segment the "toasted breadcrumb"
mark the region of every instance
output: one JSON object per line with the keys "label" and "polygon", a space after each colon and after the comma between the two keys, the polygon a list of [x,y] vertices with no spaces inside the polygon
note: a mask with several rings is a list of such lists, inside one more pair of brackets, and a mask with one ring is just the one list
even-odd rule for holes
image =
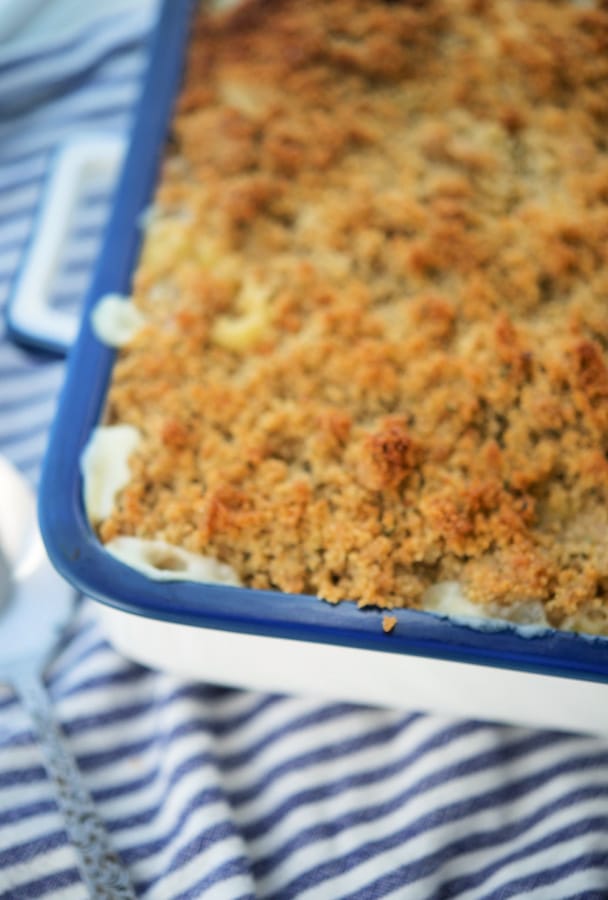
{"label": "toasted breadcrumb", "polygon": [[369,0],[252,0],[233,12],[198,16],[183,87],[133,293],[148,325],[119,354],[108,399],[107,421],[137,426],[144,439],[131,461],[132,480],[99,530],[103,541],[125,534],[160,539],[230,563],[245,585],[384,607],[420,606],[426,588],[441,581],[459,581],[469,599],[508,618],[510,604],[540,602],[553,626],[608,633],[608,6],[552,0]]}
{"label": "toasted breadcrumb", "polygon": [[382,628],[385,633],[391,633],[395,628],[397,624],[397,618],[394,616],[384,615],[382,619]]}

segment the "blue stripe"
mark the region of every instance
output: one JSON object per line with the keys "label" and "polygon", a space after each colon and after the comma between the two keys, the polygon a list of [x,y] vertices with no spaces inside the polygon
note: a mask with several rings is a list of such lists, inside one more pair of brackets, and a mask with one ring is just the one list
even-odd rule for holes
{"label": "blue stripe", "polygon": [[[239,876],[249,874],[249,864],[247,859],[243,856],[239,856],[228,860],[217,867],[192,885],[189,889],[174,896],[171,900],[197,900],[218,883]],[[255,900],[255,894],[249,894],[240,896],[239,900],[244,900],[244,898],[251,898],[251,900]]]}
{"label": "blue stripe", "polygon": [[[199,833],[173,855],[168,866],[169,871],[175,869],[191,861],[195,856],[228,839],[235,837],[237,833],[235,825],[229,819],[203,828]],[[170,843],[170,837],[152,840],[124,850],[122,855],[128,864],[132,865],[160,852]],[[147,890],[157,882],[163,878],[163,873],[153,878],[139,883],[138,888],[143,891]]]}
{"label": "blue stripe", "polygon": [[72,309],[72,314],[78,316],[84,295],[90,282],[90,278],[81,277],[79,280],[80,287],[67,290],[53,290],[49,298],[49,306],[57,310],[65,311],[67,308]]}
{"label": "blue stripe", "polygon": [[37,816],[47,815],[57,811],[58,807],[54,800],[39,800],[33,802],[9,808],[0,812],[0,827],[15,824],[23,820]]}
{"label": "blue stripe", "polygon": [[5,141],[6,147],[0,147],[0,166],[6,163],[17,164],[43,152],[50,153],[77,129],[85,130],[91,122],[97,128],[102,127],[109,133],[123,133],[128,128],[131,121],[130,115],[123,110],[108,112],[104,113],[102,109],[99,113],[92,112],[84,116],[76,112],[62,123],[54,123],[54,132],[49,128],[44,135],[37,135],[34,143],[28,133],[9,142]]}
{"label": "blue stripe", "polygon": [[[63,664],[58,665],[53,673],[51,684],[55,684],[64,678],[72,675],[72,668],[76,668],[82,663],[99,654],[108,654],[114,664],[116,663],[114,653],[106,638],[99,638],[99,634],[95,634],[95,629],[90,629],[93,631],[95,639],[93,643],[89,644],[83,648],[74,656],[70,655],[69,659]],[[139,673],[142,671],[149,672],[149,670],[138,667],[131,663],[122,662],[124,667],[117,670],[113,674],[119,676],[126,672],[135,672]],[[70,693],[76,693],[78,689],[77,685],[70,688]]]}
{"label": "blue stripe", "polygon": [[[76,242],[81,241],[89,242],[90,241],[99,240],[101,236],[106,223],[105,221],[101,221],[92,225],[76,227],[70,234],[70,239]],[[107,204],[107,211],[109,214],[110,208],[109,201]],[[106,196],[106,202],[110,198]]]}
{"label": "blue stripe", "polygon": [[[608,851],[601,852],[594,851],[581,854],[549,870],[541,871],[527,878],[517,879],[484,896],[482,900],[503,900],[516,896],[525,896],[526,890],[530,887],[537,888],[542,885],[552,885],[573,874],[595,868],[603,872],[605,888],[604,898],[608,897],[608,878],[605,874],[608,868]],[[597,823],[592,820],[585,822],[584,830],[580,833],[585,836],[591,832]]]}
{"label": "blue stripe", "polygon": [[0,398],[0,415],[3,415],[20,410],[28,406],[47,403],[51,402],[57,396],[58,388],[51,390],[43,390],[31,395],[16,399],[8,399]]}
{"label": "blue stripe", "polygon": [[[63,84],[46,84],[45,104],[32,103],[28,97],[27,107],[19,111],[18,116],[9,114],[4,116],[0,128],[0,136],[9,135],[18,141],[23,136],[15,132],[15,121],[26,121],[30,128],[41,129],[53,122],[63,111],[69,110],[85,119],[100,97],[114,97],[117,104],[121,104],[129,93],[139,89],[143,70],[146,63],[145,54],[139,51],[136,60],[130,52],[127,56],[121,49],[106,54],[105,58],[98,63],[95,79],[88,78],[86,73],[75,70],[69,75],[72,83],[69,93],[65,92]],[[0,112],[2,104],[0,100]]]}
{"label": "blue stripe", "polygon": [[73,66],[72,57],[66,55],[72,50],[81,48],[90,39],[96,40],[106,30],[115,28],[116,24],[120,22],[123,26],[124,12],[105,16],[89,26],[84,26],[80,29],[66,41],[56,42],[47,47],[38,47],[31,52],[21,53],[16,58],[5,60],[0,60],[0,74],[5,75],[9,73],[11,69],[29,68],[34,61],[38,65],[53,57],[64,58],[67,66]]}
{"label": "blue stripe", "polygon": [[12,254],[20,252],[27,242],[28,236],[24,234],[24,237],[20,239],[12,239],[4,243],[0,242],[0,254]]}
{"label": "blue stripe", "polygon": [[0,222],[13,223],[14,218],[22,214],[22,211],[32,211],[37,207],[39,190],[32,186],[31,187],[15,189],[10,188],[0,193]]}
{"label": "blue stripe", "polygon": [[[195,856],[206,851],[217,844],[237,835],[236,827],[232,821],[225,819],[210,826],[206,824],[201,830],[175,853],[168,867],[171,870],[188,863]],[[185,809],[181,811],[176,824],[162,836],[126,849],[123,855],[128,864],[138,863],[166,850],[180,834],[194,811],[218,801],[207,798],[199,804],[190,800]],[[162,873],[145,883],[145,889],[149,889],[154,884],[163,878]]]}
{"label": "blue stripe", "polygon": [[18,443],[38,436],[47,432],[49,425],[49,421],[39,421],[27,428],[21,428],[14,432],[0,435],[4,451]]}
{"label": "blue stripe", "polygon": [[[51,162],[56,156],[56,151],[47,150],[35,151],[34,156],[28,163],[21,159],[9,165],[4,166],[0,174],[0,194],[15,193],[36,187],[41,192],[52,174]],[[4,250],[5,245],[0,243],[0,253]],[[9,170],[8,175],[4,174],[4,170]],[[107,195],[103,198],[107,200]],[[15,223],[10,223],[14,227]]]}
{"label": "blue stripe", "polygon": [[71,868],[20,884],[18,888],[12,889],[11,894],[3,894],[3,900],[37,900],[47,894],[61,891],[81,882],[81,878],[78,872],[75,868]]}
{"label": "blue stripe", "polygon": [[90,276],[86,276],[84,268],[81,273],[75,272],[71,273],[65,278],[63,272],[60,281],[69,280],[70,284],[67,290],[64,283],[60,288],[52,289],[49,298],[49,305],[56,308],[62,306],[79,304],[81,302],[90,282]]}
{"label": "blue stripe", "polygon": [[[604,796],[608,796],[608,785],[597,785],[571,791],[546,803],[525,817],[493,829],[472,832],[448,843],[441,848],[387,873],[364,885],[357,892],[348,895],[353,900],[364,900],[368,897],[381,898],[401,887],[443,870],[449,871],[448,863],[454,859],[460,859],[467,854],[498,848],[502,845],[515,840],[532,828],[563,809]],[[470,875],[442,881],[428,894],[428,900],[441,900],[445,897],[456,897],[479,886],[480,872]]]}
{"label": "blue stripe", "polygon": [[83,300],[83,297],[86,292],[86,286],[82,291],[69,294],[57,294],[53,295],[49,302],[50,307],[64,314],[72,314],[76,316],[79,314]]}
{"label": "blue stripe", "polygon": [[[0,190],[12,190],[25,188],[43,184],[47,176],[48,160],[48,153],[35,154],[37,158],[30,161],[29,170],[23,165],[22,161],[11,166],[4,166],[0,172]],[[31,174],[32,170],[35,174]]]}
{"label": "blue stripe", "polygon": [[0,789],[30,784],[46,780],[46,772],[42,766],[37,765],[24,768],[7,768],[0,772]]}
{"label": "blue stripe", "polygon": [[68,844],[67,834],[63,828],[11,846],[5,849],[0,849],[0,868],[6,868],[27,862],[39,855],[51,852]]}
{"label": "blue stripe", "polygon": [[[265,771],[263,776],[252,786],[231,793],[231,802],[236,807],[250,802],[265,793],[270,786],[286,774],[303,771],[307,768],[357,754],[376,746],[385,746],[397,736],[402,735],[410,723],[400,723],[362,732],[348,739],[322,745],[307,753],[297,755]],[[244,828],[244,838],[252,840],[274,827],[295,808],[337,795],[362,784],[370,784],[402,771],[407,762],[407,758],[401,758],[376,770],[367,770],[364,774],[350,773],[335,781],[300,789],[296,794],[285,797],[277,807]]]}
{"label": "blue stripe", "polygon": [[561,900],[605,900],[608,895],[608,882],[604,875],[603,882],[605,886],[603,890],[595,890],[595,889],[578,892],[574,895],[570,895],[566,897],[561,898]]}
{"label": "blue stripe", "polygon": [[[436,808],[420,817],[413,823],[377,841],[368,841],[349,852],[310,869],[298,876],[282,889],[280,897],[286,900],[370,859],[379,853],[404,845],[408,840],[452,822],[456,822],[474,814],[509,803],[562,774],[602,764],[608,765],[608,752],[596,756],[571,758],[519,779],[504,783],[488,791]],[[256,862],[253,869],[257,876],[270,871],[295,851],[316,841],[327,840],[359,824],[370,824],[401,808],[412,798],[419,797],[424,790],[447,781],[445,773],[451,769],[454,775],[476,772],[500,763],[502,754],[502,750],[485,753],[485,766],[480,764],[480,756],[468,758],[466,769],[460,763],[438,771],[402,791],[390,800],[302,830],[271,855]],[[555,737],[539,731],[511,746],[511,759],[526,753],[525,744],[552,744]]]}
{"label": "blue stripe", "polygon": [[[223,795],[219,789],[204,789],[194,796],[180,812],[174,825],[162,836],[128,849],[124,853],[125,859],[130,863],[144,859],[160,852],[171,844],[195,811],[218,802]],[[0,851],[0,867],[10,864],[14,865],[25,862],[42,853],[47,853],[67,843],[64,829],[50,831],[45,834],[13,846],[4,851]],[[194,845],[204,843],[204,849],[234,834],[234,826],[230,823],[217,823],[194,838],[182,851],[189,858]],[[130,830],[134,825],[146,823],[154,818],[155,808],[152,812],[148,811],[109,823],[109,831]],[[167,796],[162,799],[166,802]]]}
{"label": "blue stripe", "polygon": [[[106,766],[132,755],[141,753],[153,746],[166,747],[174,740],[197,733],[206,733],[207,728],[213,730],[215,724],[212,719],[208,719],[201,716],[191,716],[169,731],[157,733],[153,736],[119,744],[110,749],[89,752],[79,756],[78,763],[83,771],[92,771]],[[222,757],[222,770],[228,771],[246,764],[258,754],[260,749],[265,748],[286,734],[339,718],[348,713],[353,714],[353,707],[337,704],[296,719],[268,733],[254,744],[240,751]],[[227,730],[220,724],[218,730],[219,734]],[[271,698],[266,698],[269,703]]]}
{"label": "blue stripe", "polygon": [[99,751],[92,751],[78,756],[78,764],[83,772],[95,771],[110,766],[127,758],[141,754],[153,747],[165,748],[173,741],[196,734],[204,734],[209,722],[199,717],[191,717],[184,720],[168,732],[157,734],[153,736],[117,744],[112,748]]}
{"label": "blue stripe", "polygon": [[31,728],[20,731],[6,734],[0,729],[0,746],[3,750],[11,748],[20,748],[22,749],[30,746],[35,743],[33,733]]}
{"label": "blue stripe", "polygon": [[[92,123],[97,124],[105,119],[104,126],[108,132],[124,131],[130,121],[130,113],[131,101],[120,104],[102,105],[98,108],[89,110],[85,116],[78,112],[67,113],[62,116],[56,116],[50,122],[46,123],[48,131],[45,137],[36,137],[34,148],[28,133],[16,139],[6,143],[13,156],[6,156],[0,152],[0,164],[7,162],[15,163],[44,151],[48,152],[55,148],[60,140],[66,138],[76,127],[83,129]],[[51,128],[56,130],[56,134],[49,134]],[[21,214],[28,208],[20,206]]]}
{"label": "blue stripe", "polygon": [[21,472],[36,492],[38,488],[38,481],[40,477],[42,460],[38,455],[33,461],[29,459],[23,460],[19,459],[15,461],[16,466]]}
{"label": "blue stripe", "polygon": [[[128,663],[125,668],[115,668],[119,664],[115,652],[107,642],[103,640],[87,650],[83,650],[78,662],[102,652],[107,655],[114,668],[107,672],[82,679],[75,684],[61,689],[61,697],[67,697],[104,687],[149,679],[157,679],[158,672],[135,663]],[[216,701],[221,702],[224,698],[224,694],[216,692],[212,686],[202,685],[197,685],[200,697],[207,703]],[[72,663],[68,662],[53,674],[50,683],[53,687],[53,691],[58,690],[56,683],[70,676]],[[120,657],[120,664],[124,665],[124,660]]]}
{"label": "blue stripe", "polygon": [[[197,687],[188,684],[173,691],[166,697],[153,697],[145,701],[136,702],[123,706],[115,706],[110,710],[77,717],[63,723],[63,729],[67,735],[71,736],[97,728],[127,720],[132,721],[144,716],[154,709],[163,710],[185,699],[195,700],[199,697]],[[218,736],[232,732],[247,724],[261,712],[277,703],[277,697],[265,696],[251,708],[229,717],[216,720],[212,717],[202,717],[198,720],[203,728]]]}
{"label": "blue stripe", "polygon": [[105,203],[103,210],[99,209],[99,218],[90,227],[90,236],[85,240],[81,234],[74,236],[70,234],[69,239],[74,242],[74,246],[69,248],[64,254],[61,266],[61,277],[71,271],[72,267],[86,268],[87,274],[91,274],[91,266],[94,261],[99,249],[99,243],[103,233],[109,213],[109,205]]}
{"label": "blue stripe", "polygon": [[283,737],[303,729],[357,714],[359,708],[343,703],[326,705],[293,719],[286,723],[273,729],[257,740],[253,745],[233,753],[223,758],[222,764],[223,770],[228,771],[243,766],[254,759],[260,752],[279,740]]}
{"label": "blue stripe", "polygon": [[0,364],[0,379],[25,378],[34,373],[27,370],[40,370],[50,366],[56,366],[57,362],[49,362],[48,357],[29,352],[23,351],[21,360],[5,366]]}
{"label": "blue stripe", "polygon": [[[79,208],[76,212],[76,215],[81,214],[83,209],[89,211],[99,207],[104,209],[109,208],[110,193],[113,188],[114,179],[107,182],[103,188],[96,186],[91,186],[88,190],[84,190],[79,198]],[[76,244],[70,249],[77,252],[79,248]]]}
{"label": "blue stripe", "polygon": [[39,475],[40,466],[41,464],[39,459],[34,466],[28,467],[21,459],[19,455],[12,458],[7,454],[7,457],[20,472],[32,487],[36,489],[36,479]]}
{"label": "blue stripe", "polygon": [[[18,237],[10,236],[4,243],[0,243],[0,254],[4,255],[13,254],[20,254],[28,244],[31,228],[31,222],[25,222]],[[11,230],[14,234],[14,229]]]}
{"label": "blue stripe", "polygon": [[[23,394],[19,401],[15,400],[12,404],[11,401],[0,400],[0,406],[6,411],[11,410],[9,415],[3,416],[0,424],[4,427],[0,429],[0,440],[4,439],[2,434],[3,430],[10,431],[10,426],[19,427],[26,416],[33,418],[46,416],[49,411],[53,412],[57,391],[47,392],[44,386],[42,389]],[[45,385],[49,383],[45,379]]]}
{"label": "blue stripe", "polygon": [[[416,723],[424,718],[421,713],[414,713],[386,726],[382,726],[378,729],[371,729],[363,733],[336,743],[322,746],[278,765],[267,771],[259,785],[259,789],[266,789],[278,778],[287,773],[319,762],[328,761],[335,757],[389,741],[397,736],[401,736]],[[485,728],[478,722],[461,722],[456,725],[441,729],[415,749],[410,751],[403,757],[382,768],[386,776],[415,761],[422,752],[429,752],[440,746],[446,746],[453,741],[463,736],[475,733]],[[255,797],[257,790],[243,789],[233,794],[232,801],[237,805],[249,802]],[[370,772],[367,777],[372,777]]]}
{"label": "blue stripe", "polygon": [[[95,799],[100,802],[130,793],[139,791],[153,783],[158,773],[154,767],[149,772],[142,776],[122,784],[116,785],[108,789],[95,792]],[[168,777],[167,788],[169,790],[176,786],[180,781],[192,772],[207,766],[215,761],[215,756],[208,753],[197,753],[181,762]],[[228,792],[231,805],[235,806],[235,792]],[[245,828],[243,833],[249,840],[250,836]]]}
{"label": "blue stripe", "polygon": [[[61,691],[61,697],[68,697],[115,686],[143,682],[156,679],[157,673],[148,669],[130,666],[124,669],[113,669],[106,673],[82,679],[76,684]],[[107,646],[102,649],[107,653],[109,662],[116,664],[115,658],[113,659],[114,650]]]}
{"label": "blue stripe", "polygon": [[[79,72],[72,73],[74,78],[78,78],[73,89],[66,94],[61,83],[56,84],[56,92],[47,98],[45,105],[18,112],[19,120],[28,119],[32,116],[44,117],[49,109],[58,104],[68,106],[90,93],[92,94],[117,87],[127,87],[132,83],[136,86],[140,84],[147,60],[147,54],[138,45],[134,53],[131,47],[112,49],[99,64],[94,79],[83,78]],[[16,118],[6,115],[2,125],[2,130],[9,131]],[[133,44],[141,44],[140,39],[134,36]],[[23,67],[26,74],[29,68]]]}
{"label": "blue stripe", "polygon": [[[92,675],[88,678],[84,678],[76,684],[63,688],[60,693],[61,698],[75,697],[86,694],[90,692],[103,693],[106,688],[118,687],[122,685],[135,685],[149,681],[154,681],[156,673],[149,669],[130,667],[123,669],[111,670],[99,675]],[[110,655],[112,651],[106,648],[109,657],[108,662],[112,662]]]}
{"label": "blue stripe", "polygon": [[10,696],[6,697],[0,699],[0,711],[4,710],[9,709],[13,706],[18,705],[18,700],[12,693]]}
{"label": "blue stripe", "polygon": [[[95,790],[93,795],[96,802],[102,802],[132,793],[137,793],[147,788],[161,777],[161,772],[155,764],[149,771],[130,780]],[[188,757],[178,764],[170,775],[166,776],[167,790],[175,786],[185,777],[193,772],[204,768],[217,762],[216,755],[209,752],[198,752]]]}
{"label": "blue stripe", "polygon": [[120,122],[123,129],[131,119],[131,112],[134,98],[130,97],[119,103],[105,99],[97,106],[88,110],[85,116],[78,112],[74,112],[53,116],[47,124],[49,128],[53,128],[78,125],[82,127],[89,123],[96,123],[105,118],[109,120],[107,127],[108,131],[118,131],[116,124],[110,127],[109,122]]}
{"label": "blue stripe", "polygon": [[36,67],[16,67],[11,76],[3,75],[3,93],[0,99],[0,113],[6,116],[13,116],[21,113],[31,107],[48,101],[59,92],[76,92],[84,77],[90,77],[111,58],[118,53],[136,49],[141,43],[142,36],[146,30],[145,24],[141,18],[137,23],[137,29],[133,29],[133,24],[126,16],[121,22],[116,22],[112,29],[102,28],[94,38],[90,45],[79,43],[78,47],[79,53],[77,57],[73,55],[66,61],[60,53],[47,59],[47,80],[41,81]]}
{"label": "blue stripe", "polygon": [[45,136],[41,135],[39,145],[35,148],[24,151],[12,157],[6,156],[0,141],[0,166],[4,167],[15,166],[22,166],[28,162],[33,162],[38,158],[43,157],[47,157],[57,149],[57,140],[50,140]]}
{"label": "blue stripe", "polygon": [[[465,722],[438,731],[434,736],[403,755],[383,765],[358,772],[350,772],[336,780],[301,789],[291,796],[287,796],[269,813],[243,827],[243,835],[248,840],[253,840],[274,827],[295,808],[312,803],[323,801],[358,787],[379,783],[404,771],[426,753],[431,752],[438,747],[444,747],[482,728],[478,723]],[[305,757],[299,756],[278,766],[268,774],[276,772],[298,771],[312,764],[318,765],[337,756],[349,755],[382,743],[384,739],[391,740],[382,728],[339,743],[313,751]],[[269,786],[272,780],[265,775],[263,780],[247,797],[248,802]],[[457,763],[445,771],[446,780],[458,776],[461,763]],[[275,864],[260,860],[256,872],[261,875]],[[429,776],[412,786],[412,794],[426,787]],[[236,807],[241,801],[242,793],[237,796],[231,795],[231,801]],[[402,734],[407,729],[402,725],[398,725],[395,734]]]}
{"label": "blue stripe", "polygon": [[[479,887],[485,881],[506,866],[560,843],[577,838],[588,833],[593,822],[593,828],[608,837],[608,816],[596,816],[586,818],[577,822],[572,822],[544,837],[528,844],[524,847],[499,858],[476,872],[453,880],[446,885],[446,889],[455,892],[454,897],[459,892]],[[595,785],[582,789],[577,789],[546,804],[542,811],[542,816],[540,812],[529,816],[525,828],[514,824],[510,830],[506,829],[505,841],[518,836],[552,814],[581,802],[608,795],[608,787]],[[501,888],[490,895],[501,897]],[[497,838],[493,843],[499,846],[500,842]],[[476,849],[472,846],[468,849]],[[505,896],[511,896],[508,892]]]}
{"label": "blue stripe", "polygon": [[[159,801],[143,810],[115,819],[106,822],[108,831],[113,832],[128,830],[146,825],[158,818],[169,798],[170,789],[176,785],[174,781],[171,786],[167,785]],[[173,833],[177,834],[193,812],[222,800],[224,796],[223,791],[219,788],[214,786],[203,788],[192,796],[185,809],[180,812]]]}
{"label": "blue stripe", "polygon": [[2,269],[0,267],[0,286],[9,286],[13,281],[15,274],[14,266],[11,265],[6,268]]}

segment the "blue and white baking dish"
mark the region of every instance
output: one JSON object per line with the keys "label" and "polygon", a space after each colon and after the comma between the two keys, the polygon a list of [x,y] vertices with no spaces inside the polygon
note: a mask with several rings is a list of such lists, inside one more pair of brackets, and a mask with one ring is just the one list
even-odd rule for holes
{"label": "blue and white baking dish", "polygon": [[91,308],[105,294],[128,293],[141,238],[138,222],[151,200],[181,75],[194,4],[189,0],[166,0],[153,43],[150,67],[130,146],[126,157],[104,246],[86,304],[79,335],[71,353],[67,375],[44,466],[40,503],[41,530],[50,556],[59,573],[84,593],[95,599],[109,640],[128,658],[194,679],[267,691],[304,693],[390,707],[429,710],[454,715],[608,735],[608,639],[486,621],[459,620],[411,610],[395,611],[396,628],[385,634],[380,610],[362,609],[347,601],[334,607],[316,598],[193,582],[152,580],[106,553],[88,523],[83,506],[79,459],[102,414],[114,353],[94,337],[89,322]]}

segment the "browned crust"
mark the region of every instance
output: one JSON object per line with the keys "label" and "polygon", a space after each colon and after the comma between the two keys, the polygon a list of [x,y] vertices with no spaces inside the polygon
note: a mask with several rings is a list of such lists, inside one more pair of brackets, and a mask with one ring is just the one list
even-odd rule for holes
{"label": "browned crust", "polygon": [[382,619],[382,629],[384,633],[389,634],[393,632],[397,624],[397,620],[395,616],[384,615]]}
{"label": "browned crust", "polygon": [[[145,258],[135,277],[134,296],[151,323],[117,361],[107,418],[140,427],[145,441],[133,461],[133,479],[100,533],[159,537],[231,562],[247,585],[383,606],[418,605],[425,589],[436,581],[458,579],[472,599],[506,615],[510,604],[528,599],[542,602],[551,623],[606,631],[608,434],[608,12],[541,0],[463,0],[393,3],[352,0],[251,0],[237,13],[199,20],[190,49],[186,79],[174,125],[175,144],[167,160],[155,202],[183,237],[162,263]],[[263,321],[244,354],[223,348],[215,338],[218,320],[237,315],[250,292],[265,295]]]}

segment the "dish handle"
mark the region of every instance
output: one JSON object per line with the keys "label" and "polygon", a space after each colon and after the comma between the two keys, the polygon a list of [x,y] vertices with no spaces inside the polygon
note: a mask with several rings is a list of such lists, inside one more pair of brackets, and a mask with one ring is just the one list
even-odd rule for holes
{"label": "dish handle", "polygon": [[51,302],[51,290],[79,200],[91,181],[102,178],[109,184],[113,180],[124,155],[125,140],[117,135],[89,134],[71,138],[60,147],[50,173],[39,213],[7,306],[7,323],[9,335],[18,342],[28,346],[60,354],[66,354],[76,337],[80,320],[79,313],[55,308]]}

